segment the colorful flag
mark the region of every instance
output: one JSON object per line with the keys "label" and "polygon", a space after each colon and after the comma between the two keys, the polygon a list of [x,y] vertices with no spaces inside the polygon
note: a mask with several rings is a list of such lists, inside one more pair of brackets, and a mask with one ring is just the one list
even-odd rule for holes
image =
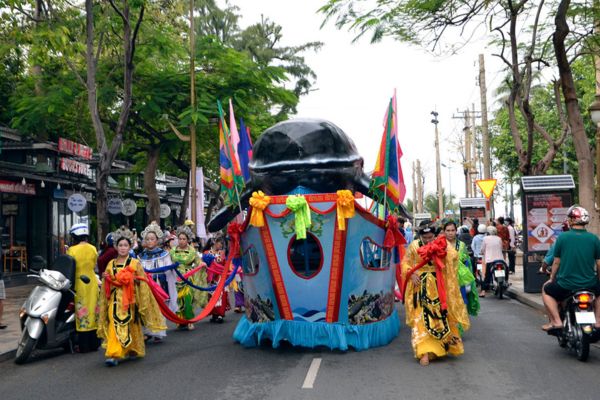
{"label": "colorful flag", "polygon": [[[232,101],[233,100],[229,99],[229,127],[230,139],[232,150],[232,157],[234,157],[237,162],[238,167],[240,165],[238,153],[238,148],[240,141],[240,136],[238,131],[233,108]],[[241,168],[240,170],[240,176],[241,174]]]}
{"label": "colorful flag", "polygon": [[396,210],[405,198],[406,190],[400,160],[402,153],[398,138],[397,125],[397,118],[396,93],[390,100],[384,124],[384,130],[375,168],[371,176],[370,191],[374,199],[380,202],[386,201],[388,206],[392,210]]}
{"label": "colorful flag", "polygon": [[250,178],[249,163],[252,157],[252,141],[248,130],[244,123],[243,119],[240,119],[240,140],[237,148],[242,175],[245,183],[249,182]]}
{"label": "colorful flag", "polygon": [[220,120],[219,121],[219,138],[220,142],[219,146],[220,152],[219,156],[220,162],[220,173],[222,192],[224,193],[226,202],[230,204],[235,204],[239,203],[239,193],[241,193],[244,184],[240,168],[231,144],[228,127],[225,121],[221,103],[217,99]]}

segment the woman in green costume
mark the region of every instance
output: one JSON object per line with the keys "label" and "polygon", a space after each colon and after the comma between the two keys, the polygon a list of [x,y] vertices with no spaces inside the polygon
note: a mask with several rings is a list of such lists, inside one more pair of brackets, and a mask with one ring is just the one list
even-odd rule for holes
{"label": "woman in green costume", "polygon": [[458,253],[459,260],[458,271],[458,281],[465,304],[469,315],[475,316],[479,313],[480,306],[475,279],[471,271],[470,265],[470,258],[465,243],[457,239],[457,227],[455,222],[451,220],[447,221],[444,221],[442,227],[448,246],[452,246]]}
{"label": "woman in green costume", "polygon": [[[176,230],[178,245],[170,251],[171,259],[175,262],[179,262],[178,271],[184,275],[193,269],[201,265],[205,266],[187,279],[197,286],[203,287],[207,285],[207,275],[206,266],[202,261],[201,257],[192,245],[194,235],[189,226],[183,225]],[[179,311],[177,313],[179,317],[186,319],[192,319],[195,315],[195,309],[205,307],[208,301],[208,292],[195,289],[191,287],[183,281],[178,281],[176,285],[178,294],[177,298]],[[191,330],[195,328],[193,324],[188,324],[187,326],[181,325],[178,328]]]}

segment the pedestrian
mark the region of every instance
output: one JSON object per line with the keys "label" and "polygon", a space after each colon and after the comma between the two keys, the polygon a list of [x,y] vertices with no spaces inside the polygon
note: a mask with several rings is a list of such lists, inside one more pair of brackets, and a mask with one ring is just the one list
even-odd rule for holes
{"label": "pedestrian", "polygon": [[481,249],[482,257],[482,265],[485,266],[484,271],[484,280],[479,297],[485,297],[485,291],[489,289],[492,279],[492,273],[491,269],[494,262],[500,260],[504,261],[503,254],[503,242],[497,234],[498,232],[496,227],[492,226],[487,226],[487,235],[483,240]]}
{"label": "pedestrian", "polygon": [[482,275],[484,274],[478,270],[478,264],[479,266],[478,260],[482,258],[481,252],[481,248],[483,243],[483,239],[484,239],[487,232],[487,228],[485,224],[479,224],[477,228],[477,233],[473,239],[471,244],[471,248],[473,252],[473,273],[480,281],[481,284],[483,280]]}
{"label": "pedestrian", "polygon": [[103,249],[99,255],[97,261],[97,267],[98,273],[101,278],[109,262],[117,256],[117,251],[114,245],[114,242],[112,237],[112,233],[109,233],[106,237],[105,241],[105,245]]}
{"label": "pedestrian", "polygon": [[[77,336],[77,350],[82,353],[98,350],[97,349],[100,343],[96,334],[97,325],[98,303],[99,292],[97,280],[95,277],[95,269],[98,256],[96,248],[88,242],[89,234],[89,229],[87,223],[77,223],[71,227],[69,231],[72,241],[74,244],[68,248],[67,255],[72,256],[76,263],[75,284],[75,295],[74,299],[76,328]],[[83,274],[91,280],[87,283],[83,282],[80,278]]]}
{"label": "pedestrian", "polygon": [[146,275],[139,261],[129,255],[133,238],[131,231],[121,228],[113,234],[114,240],[117,250],[117,257],[110,261],[103,276],[102,293],[100,300],[100,309],[97,335],[104,340],[102,345],[106,350],[105,354],[107,366],[116,366],[121,361],[127,358],[145,357],[144,335],[142,331],[142,323],[148,331],[157,332],[166,330],[166,324],[158,305],[149,288],[146,279]]}
{"label": "pedestrian", "polygon": [[[225,286],[216,303],[215,306],[211,312],[211,318],[210,322],[223,323],[225,315],[230,308],[228,296],[229,290],[228,286]],[[224,265],[226,261],[226,255],[223,237],[219,237],[214,240],[214,244],[210,252],[215,258],[215,262],[223,265],[224,269],[228,266]],[[220,279],[218,275],[212,272],[209,272],[209,280],[213,285],[217,285]]]}
{"label": "pedestrian", "polygon": [[469,232],[473,238],[477,234],[477,230],[479,225],[479,221],[478,218],[474,218],[472,221],[472,223]]}
{"label": "pedestrian", "polygon": [[446,237],[447,245],[458,252],[458,259],[457,278],[463,300],[466,306],[469,314],[475,316],[478,314],[480,308],[475,281],[470,262],[470,257],[465,243],[457,239],[457,232],[456,223],[451,220],[443,221],[442,230],[442,234]]}
{"label": "pedestrian", "polygon": [[[422,366],[428,365],[431,359],[444,356],[448,354],[459,355],[464,352],[463,344],[459,332],[459,323],[465,331],[469,329],[470,325],[468,314],[460,293],[457,276],[458,260],[458,252],[448,245],[443,263],[445,267],[441,269],[441,274],[437,273],[435,264],[431,261],[408,277],[408,272],[422,261],[418,249],[431,243],[435,237],[435,229],[431,225],[431,221],[421,221],[418,228],[419,238],[412,243],[408,248],[402,263],[402,271],[403,281],[407,281],[406,289],[404,293],[407,325],[411,327],[411,340],[414,354]],[[447,310],[443,310],[438,287],[444,287],[446,296]],[[438,278],[443,280],[438,286]]]}
{"label": "pedestrian", "polygon": [[[195,236],[189,226],[184,225],[177,228],[176,233],[178,240],[178,245],[170,251],[171,259],[175,262],[179,263],[177,269],[183,276],[197,267],[201,266],[204,267],[187,278],[191,283],[197,286],[204,287],[207,285],[206,275],[207,276],[206,266],[192,244],[193,240]],[[195,289],[181,280],[176,283],[177,288],[178,310],[177,314],[180,318],[188,320],[194,318],[196,308],[205,307],[208,301],[208,292]],[[194,324],[190,324],[178,326],[181,329],[187,328],[189,330],[194,330]]]}
{"label": "pedestrian", "polygon": [[498,217],[495,226],[497,230],[497,234],[500,238],[502,242],[502,246],[503,252],[507,252],[509,250],[510,238],[509,231],[505,224],[505,221],[503,217]]}
{"label": "pedestrian", "polygon": [[6,299],[6,295],[5,286],[3,278],[3,271],[0,271],[0,329],[6,329],[7,325],[3,323],[3,316],[4,300]]}
{"label": "pedestrian", "polygon": [[507,227],[509,235],[509,246],[507,254],[509,265],[509,270],[511,274],[515,274],[516,254],[516,231],[514,227],[514,221],[512,218],[508,217],[506,220]]}
{"label": "pedestrian", "polygon": [[412,224],[410,222],[406,222],[405,227],[405,237],[406,243],[405,247],[406,247],[412,243],[414,237],[412,228]]}
{"label": "pedestrian", "polygon": [[[152,274],[152,278],[162,289],[168,297],[167,303],[169,308],[174,312],[178,310],[176,285],[177,275],[173,270],[176,266],[171,259],[170,253],[160,246],[164,237],[164,233],[156,222],[152,221],[142,232],[141,235],[143,242],[143,250],[139,253],[138,258],[146,272]],[[161,332],[147,333],[147,335],[153,337],[154,342],[161,342],[166,336],[166,330]]]}

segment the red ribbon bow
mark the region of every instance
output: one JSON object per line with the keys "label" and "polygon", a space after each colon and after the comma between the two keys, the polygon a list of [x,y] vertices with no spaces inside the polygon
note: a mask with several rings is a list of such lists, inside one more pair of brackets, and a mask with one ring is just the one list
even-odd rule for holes
{"label": "red ribbon bow", "polygon": [[433,261],[436,268],[436,277],[438,293],[438,296],[440,300],[442,310],[447,310],[447,298],[443,280],[442,269],[445,267],[444,260],[447,254],[447,244],[445,236],[441,236],[433,241],[417,249],[417,253],[421,257],[422,261],[408,272],[404,284],[402,293],[404,294],[410,277],[413,273],[431,261]]}
{"label": "red ribbon bow", "polygon": [[384,239],[383,246],[386,249],[390,249],[394,247],[406,244],[406,240],[400,231],[399,223],[396,216],[392,215],[388,215],[386,222],[386,231]]}

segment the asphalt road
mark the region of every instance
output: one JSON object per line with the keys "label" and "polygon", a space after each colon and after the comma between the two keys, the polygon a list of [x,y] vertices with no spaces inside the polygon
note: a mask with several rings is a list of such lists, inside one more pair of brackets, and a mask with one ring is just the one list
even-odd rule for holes
{"label": "asphalt road", "polygon": [[[72,355],[59,352],[44,352],[22,367],[7,361],[0,364],[0,399],[185,399],[324,399],[328,400],[347,399],[512,399],[600,399],[600,387],[597,382],[600,363],[600,348],[593,347],[588,362],[580,362],[558,346],[556,339],[541,332],[539,327],[544,321],[543,316],[516,301],[485,298],[482,304],[482,314],[473,320],[473,327],[465,336],[466,353],[461,357],[435,361],[427,367],[421,367],[412,355],[409,330],[403,325],[399,337],[386,347],[360,352],[332,352],[328,350],[307,350],[284,346],[278,349],[267,347],[245,349],[230,339],[238,317],[234,314],[228,315],[226,323],[219,325],[201,321],[193,332],[171,331],[165,343],[148,345],[146,358],[124,363],[115,368],[104,367],[102,353]],[[313,388],[302,388],[314,358],[322,360],[314,378]]]}

